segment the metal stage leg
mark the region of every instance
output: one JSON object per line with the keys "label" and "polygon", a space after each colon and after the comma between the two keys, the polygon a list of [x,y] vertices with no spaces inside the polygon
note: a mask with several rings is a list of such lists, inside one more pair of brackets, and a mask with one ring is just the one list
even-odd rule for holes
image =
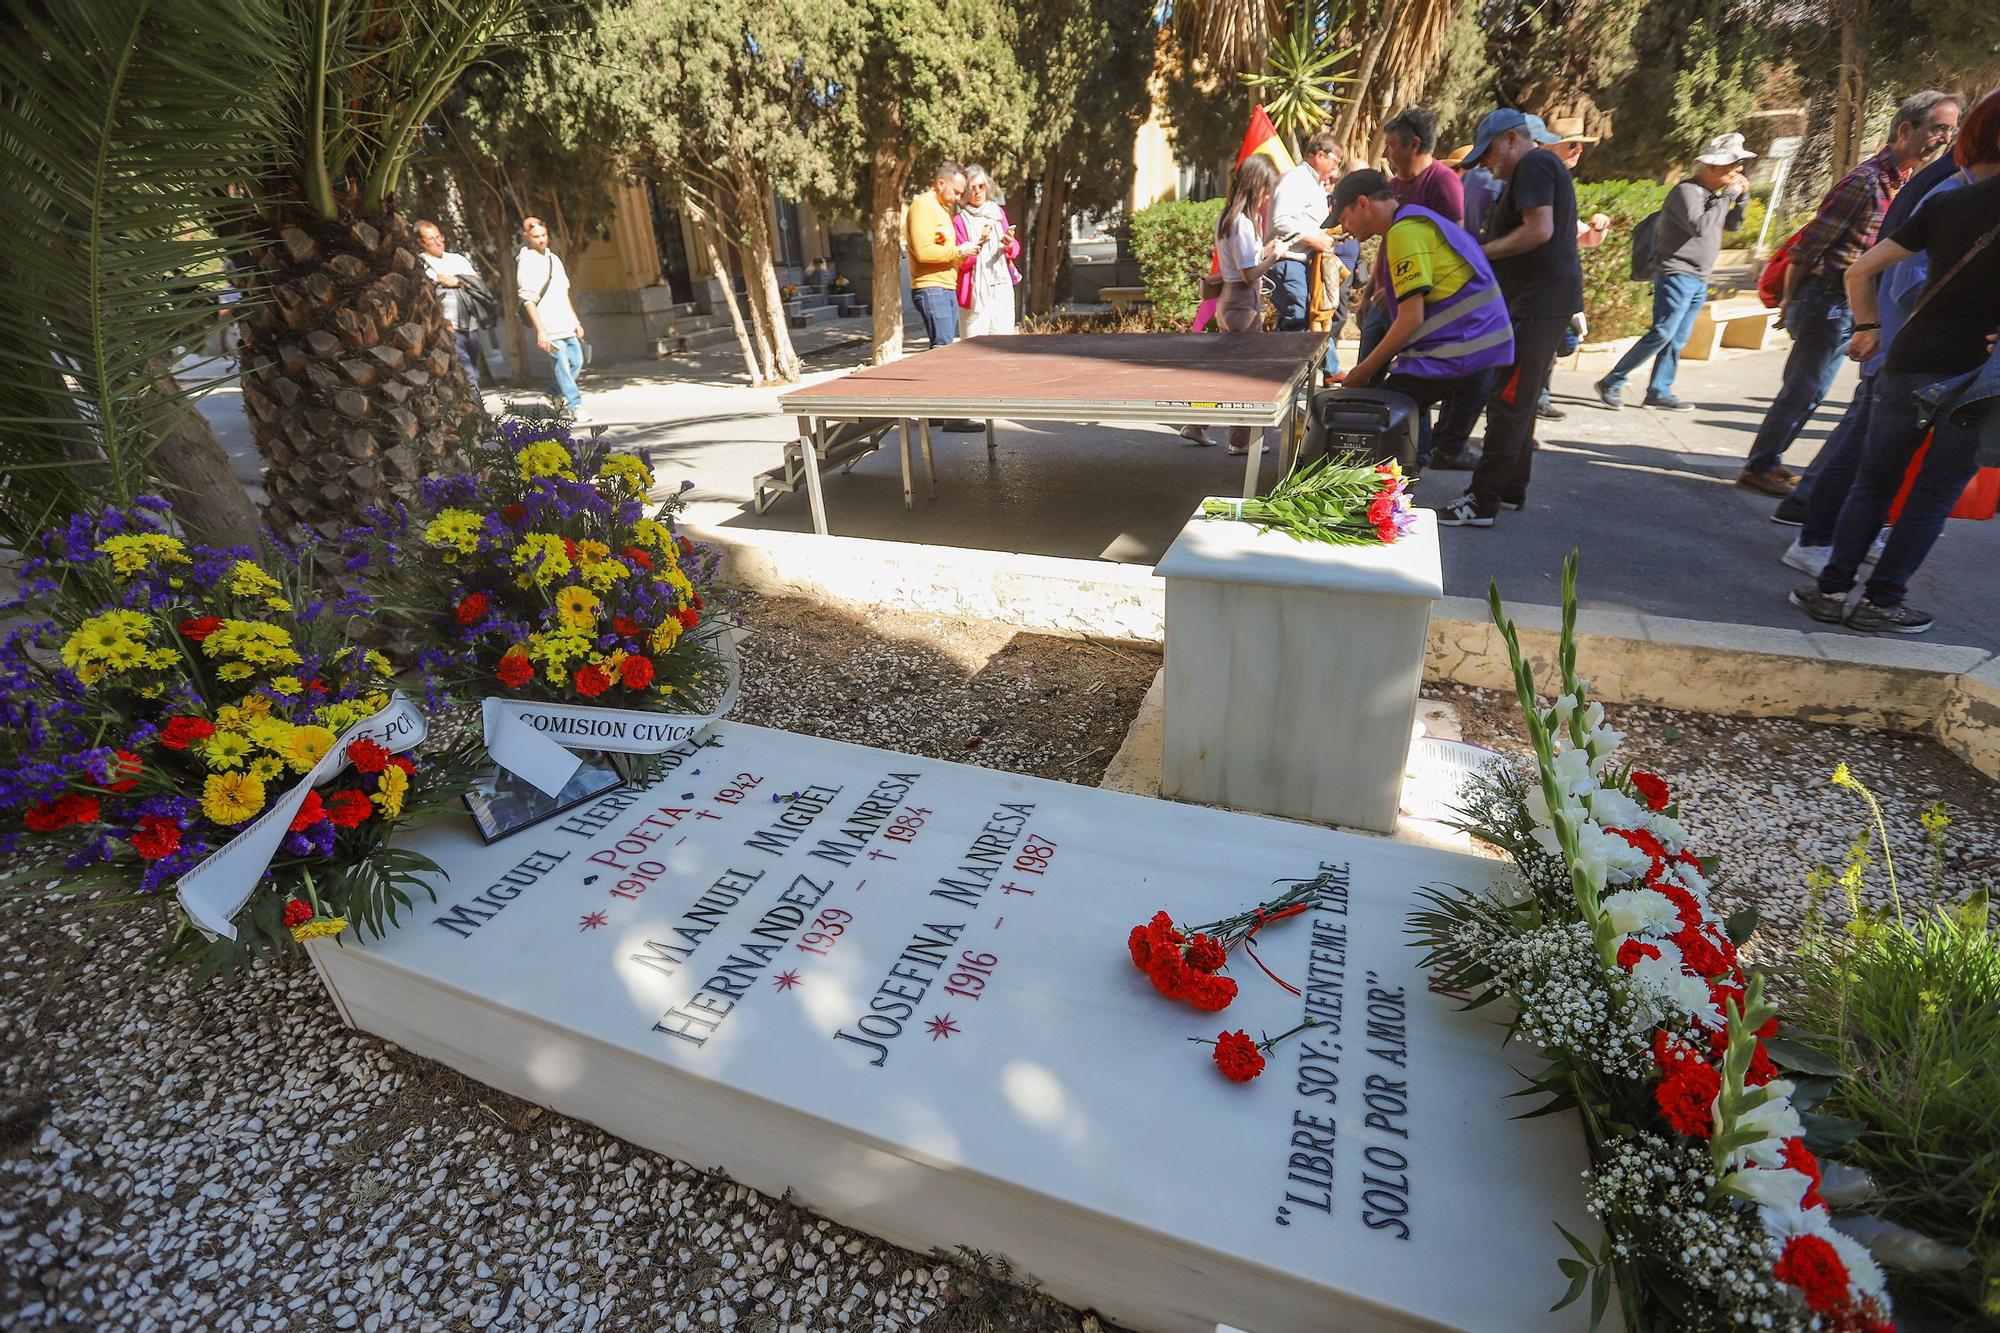
{"label": "metal stage leg", "polygon": [[927,418],[919,421],[919,432],[924,470],[930,499],[935,500],[936,490],[930,422]]}
{"label": "metal stage leg", "polygon": [[989,454],[997,448],[997,437],[994,421],[989,419],[984,422],[986,445]]}
{"label": "metal stage leg", "polygon": [[808,492],[815,534],[825,535],[829,533],[819,464],[819,456],[824,444],[825,423],[822,419],[812,418],[810,431],[802,439]]}
{"label": "metal stage leg", "polygon": [[912,465],[909,420],[905,418],[898,420],[903,497],[906,510],[913,509]]}
{"label": "metal stage leg", "polygon": [[1261,427],[1254,432],[1247,451],[1246,469],[1243,494],[1243,498],[1252,498],[1257,494],[1259,473],[1266,428]]}

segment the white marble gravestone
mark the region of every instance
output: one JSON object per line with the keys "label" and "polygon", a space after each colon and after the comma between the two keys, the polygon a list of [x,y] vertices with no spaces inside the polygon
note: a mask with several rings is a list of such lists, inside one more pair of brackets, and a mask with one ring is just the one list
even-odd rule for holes
{"label": "white marble gravestone", "polygon": [[1176,798],[1384,832],[1394,829],[1424,664],[1430,610],[1443,591],[1435,516],[1419,509],[1410,531],[1392,545],[1334,545],[1304,541],[1245,522],[1205,519],[1198,510],[1155,568],[1166,583],[1162,795]]}
{"label": "white marble gravestone", "polygon": [[[1022,777],[733,723],[649,790],[619,792],[488,847],[456,817],[402,840],[448,867],[451,878],[381,941],[311,946],[345,1021],[495,1086],[750,1185],[920,1251],[961,1244],[1006,1255],[1058,1296],[1141,1330],[1536,1329],[1583,1327],[1577,1307],[1552,1317],[1562,1245],[1551,1219],[1592,1236],[1580,1199],[1581,1129],[1567,1116],[1518,1121],[1520,1082],[1494,1021],[1428,992],[1404,923],[1420,885],[1484,883],[1498,863],[1286,823]],[[1163,907],[1185,922],[1212,919],[1273,896],[1272,882],[1331,874],[1321,909],[1270,928],[1257,941],[1263,963],[1304,993],[1291,995],[1239,954],[1230,965],[1243,993],[1215,1016],[1161,999],[1127,959],[1126,931]],[[1191,1038],[1237,1028],[1278,1033],[1309,1015],[1323,1024],[1279,1046],[1259,1080],[1232,1085]]]}

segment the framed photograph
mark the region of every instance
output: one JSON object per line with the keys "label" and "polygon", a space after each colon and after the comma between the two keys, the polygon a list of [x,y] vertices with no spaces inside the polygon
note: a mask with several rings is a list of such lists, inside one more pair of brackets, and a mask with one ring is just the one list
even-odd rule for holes
{"label": "framed photograph", "polygon": [[489,845],[623,785],[626,777],[608,754],[584,754],[582,763],[561,792],[552,798],[526,780],[496,765],[462,798],[483,840]]}

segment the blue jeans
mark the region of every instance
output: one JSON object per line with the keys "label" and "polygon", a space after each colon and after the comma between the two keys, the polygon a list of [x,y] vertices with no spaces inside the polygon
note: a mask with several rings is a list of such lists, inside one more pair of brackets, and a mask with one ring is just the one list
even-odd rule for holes
{"label": "blue jeans", "polygon": [[1744,471],[1764,474],[1775,468],[1828,391],[1838,371],[1851,333],[1852,318],[1841,279],[1815,276],[1805,280],[1783,312],[1785,326],[1795,340],[1784,369],[1782,385],[1756,435]]}
{"label": "blue jeans", "polygon": [[1307,267],[1303,260],[1285,259],[1277,262],[1270,271],[1273,279],[1272,298],[1277,318],[1275,327],[1276,331],[1299,331],[1309,328],[1309,279]]}
{"label": "blue jeans", "polygon": [[1372,293],[1370,304],[1361,322],[1359,332],[1359,358],[1364,361],[1380,343],[1393,323],[1393,317],[1378,293]]}
{"label": "blue jeans", "polygon": [[[1858,469],[1835,526],[1832,555],[1818,580],[1822,592],[1843,596],[1852,586],[1863,558],[1884,522],[1910,462],[1927,435],[1929,412],[1915,394],[1940,378],[1936,373],[1882,373],[1873,382],[1865,442],[1861,446]],[[1976,430],[1946,429],[1938,431],[1881,556],[1865,587],[1866,598],[1879,607],[1901,604],[1909,583],[1943,530],[1944,522],[1976,472]]]}
{"label": "blue jeans", "polygon": [[456,357],[464,370],[470,385],[476,392],[481,386],[480,366],[483,359],[478,330],[461,328],[454,330],[454,346]]}
{"label": "blue jeans", "polygon": [[551,339],[550,354],[557,390],[571,414],[581,409],[582,400],[577,378],[584,363],[581,341],[577,336]]}
{"label": "blue jeans", "polygon": [[958,326],[958,308],[955,289],[939,287],[912,288],[913,299],[933,349],[948,345],[956,339]]}
{"label": "blue jeans", "polygon": [[1869,430],[1872,401],[1872,378],[1863,376],[1848,409],[1794,490],[1794,496],[1808,507],[1798,540],[1800,546],[1831,546],[1838,517],[1852,487]]}
{"label": "blue jeans", "polygon": [[1454,453],[1464,452],[1469,446],[1471,432],[1476,425],[1492,389],[1497,370],[1491,369],[1475,373],[1463,387],[1454,389],[1445,399],[1440,409],[1432,449],[1437,452]]}
{"label": "blue jeans", "polygon": [[1706,280],[1691,274],[1671,273],[1660,275],[1655,282],[1652,323],[1646,333],[1622,356],[1604,382],[1607,388],[1620,388],[1631,373],[1651,357],[1655,359],[1646,397],[1656,399],[1670,394],[1676,377],[1681,350],[1689,338],[1708,291]]}

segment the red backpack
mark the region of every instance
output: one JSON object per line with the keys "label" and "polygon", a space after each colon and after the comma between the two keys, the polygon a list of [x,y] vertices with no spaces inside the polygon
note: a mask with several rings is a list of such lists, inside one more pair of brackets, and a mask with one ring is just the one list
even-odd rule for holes
{"label": "red backpack", "polygon": [[1786,276],[1789,268],[1791,248],[1803,233],[1802,227],[1776,249],[1767,261],[1758,279],[1757,294],[1763,306],[1772,309],[1780,308],[1783,304]]}

